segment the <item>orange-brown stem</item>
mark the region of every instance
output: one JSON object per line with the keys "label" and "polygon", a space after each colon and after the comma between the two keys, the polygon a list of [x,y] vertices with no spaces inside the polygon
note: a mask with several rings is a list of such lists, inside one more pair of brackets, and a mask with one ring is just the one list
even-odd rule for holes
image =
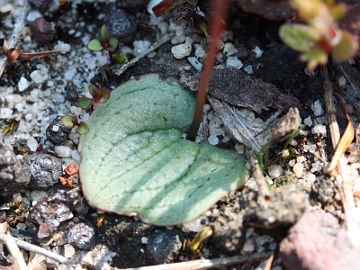
{"label": "orange-brown stem", "polygon": [[204,68],[202,72],[197,98],[196,107],[194,116],[193,121],[189,130],[188,137],[189,139],[194,140],[196,136],[199,126],[201,122],[203,112],[203,108],[205,101],[206,97],[207,89],[214,65],[216,60],[216,56],[218,51],[218,42],[221,38],[222,34],[224,31],[226,18],[225,18],[227,6],[228,6],[229,0],[213,0],[213,13],[210,24],[210,34],[211,38],[208,44],[208,52],[207,56],[205,60]]}
{"label": "orange-brown stem", "polygon": [[26,53],[20,53],[19,60],[22,61],[26,61],[35,58],[43,57],[47,55],[49,55],[57,53],[61,53],[61,51],[41,51],[43,52]]}

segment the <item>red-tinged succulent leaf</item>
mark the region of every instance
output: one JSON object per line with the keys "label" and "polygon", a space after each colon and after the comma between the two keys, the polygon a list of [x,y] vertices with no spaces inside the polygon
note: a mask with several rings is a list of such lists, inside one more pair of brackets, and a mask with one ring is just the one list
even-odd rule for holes
{"label": "red-tinged succulent leaf", "polygon": [[77,133],[82,135],[87,133],[89,132],[89,128],[87,124],[83,122],[80,122],[78,127],[76,131]]}
{"label": "red-tinged succulent leaf", "polygon": [[88,86],[89,93],[90,93],[94,98],[97,92],[97,87],[91,84]]}
{"label": "red-tinged succulent leaf", "polygon": [[103,50],[103,47],[100,41],[96,39],[94,39],[90,41],[87,46],[88,48],[89,49],[94,51],[98,51]]}
{"label": "red-tinged succulent leaf", "polygon": [[99,103],[106,103],[109,99],[111,95],[111,93],[109,89],[105,88],[98,88],[97,90],[97,94],[100,96]]}
{"label": "red-tinged succulent leaf", "polygon": [[109,32],[108,31],[106,25],[102,25],[100,33],[102,39],[107,40],[111,39],[110,38]]}
{"label": "red-tinged succulent leaf", "polygon": [[299,24],[286,24],[281,26],[279,34],[281,39],[290,47],[295,50],[302,52],[307,52],[311,50],[321,38],[321,34],[319,32],[316,28],[310,26]]}
{"label": "red-tinged succulent leaf", "polygon": [[86,109],[90,108],[90,107],[92,103],[93,102],[91,98],[86,97],[82,97],[80,98],[79,98],[78,102],[78,106],[81,108],[86,110]]}
{"label": "red-tinged succulent leaf", "polygon": [[349,59],[356,53],[358,49],[358,45],[356,40],[354,36],[349,33],[350,32],[343,31],[342,33],[342,37],[339,43],[333,48],[332,52],[332,56],[336,59],[342,61]]}
{"label": "red-tinged succulent leaf", "polygon": [[77,123],[77,119],[76,116],[65,116],[61,118],[61,122],[63,123],[65,127],[72,128],[74,127],[75,123]]}
{"label": "red-tinged succulent leaf", "polygon": [[115,51],[118,45],[118,40],[116,38],[112,37],[111,39],[110,37],[109,44],[110,48],[108,49],[112,52]]}

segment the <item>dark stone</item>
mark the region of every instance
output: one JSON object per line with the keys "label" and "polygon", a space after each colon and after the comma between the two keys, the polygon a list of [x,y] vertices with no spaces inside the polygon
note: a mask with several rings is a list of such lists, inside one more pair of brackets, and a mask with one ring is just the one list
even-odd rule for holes
{"label": "dark stone", "polygon": [[65,95],[66,100],[73,102],[78,100],[78,92],[76,87],[75,84],[70,81],[68,81],[65,89],[66,91],[66,97]]}
{"label": "dark stone", "polygon": [[72,208],[79,198],[79,193],[75,191],[67,191],[61,190],[56,193],[51,195],[50,195],[37,203],[30,212],[29,219],[34,223],[39,225],[37,236],[40,241],[48,239],[53,233],[61,224],[63,222],[69,220],[73,218]]}
{"label": "dark stone", "polygon": [[2,147],[0,150],[0,184],[1,182],[0,196],[6,197],[13,194],[17,192],[22,188],[27,186],[29,184],[31,177],[31,173],[26,163],[21,160],[17,159],[14,153],[10,148],[6,147]]}
{"label": "dark stone", "polygon": [[57,116],[49,125],[46,130],[46,135],[48,140],[54,144],[59,145],[65,142],[67,139],[71,131],[71,128],[65,127],[61,120],[62,116]]}
{"label": "dark stone", "polygon": [[53,1],[51,0],[29,0],[29,2],[31,5],[33,7],[40,10],[40,11],[44,11],[48,8],[49,4]]}
{"label": "dark stone", "polygon": [[44,19],[44,18],[40,17],[30,24],[30,29],[33,37],[38,44],[45,44],[49,43],[54,39],[56,32],[56,31],[52,24],[48,22]]}
{"label": "dark stone", "polygon": [[50,187],[57,183],[59,179],[62,174],[62,165],[61,161],[57,158],[53,156],[46,154],[39,154],[35,155],[30,155],[25,158],[26,163],[29,165],[31,173],[31,180],[28,186],[35,189],[45,189]]}
{"label": "dark stone", "polygon": [[315,211],[307,212],[290,230],[287,237],[280,243],[280,255],[285,269],[298,270],[333,270],[337,269],[346,270],[359,269],[358,259],[360,254],[360,248],[355,246],[349,237],[350,235],[343,229],[341,229],[338,220],[333,216],[321,209]]}
{"label": "dark stone", "polygon": [[89,223],[85,223],[84,222],[76,224],[70,228],[66,235],[66,241],[71,244],[80,249],[87,250],[89,250],[94,246],[95,242],[95,230],[93,226]]}
{"label": "dark stone", "polygon": [[180,240],[179,236],[174,231],[170,231],[166,230],[167,231],[155,231],[153,235],[150,238],[148,243],[146,247],[146,254],[150,263],[159,264],[173,262],[177,257],[180,251],[182,246],[182,242]]}
{"label": "dark stone", "polygon": [[106,19],[106,26],[109,33],[112,36],[121,38],[126,36],[132,33],[136,30],[136,24],[133,18],[131,17],[121,9],[117,9],[117,10],[112,11]]}

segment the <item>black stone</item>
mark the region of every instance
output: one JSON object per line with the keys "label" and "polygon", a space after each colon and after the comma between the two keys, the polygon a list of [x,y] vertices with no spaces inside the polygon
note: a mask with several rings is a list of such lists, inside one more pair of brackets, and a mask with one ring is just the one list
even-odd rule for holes
{"label": "black stone", "polygon": [[65,127],[61,120],[62,116],[57,116],[49,125],[46,130],[46,135],[48,140],[54,144],[59,145],[63,143],[67,140],[69,133],[71,132],[71,128]]}

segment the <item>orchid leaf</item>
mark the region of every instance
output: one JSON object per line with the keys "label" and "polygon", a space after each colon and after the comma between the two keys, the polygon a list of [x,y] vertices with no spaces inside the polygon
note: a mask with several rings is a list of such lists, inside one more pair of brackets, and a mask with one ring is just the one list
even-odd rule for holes
{"label": "orchid leaf", "polygon": [[147,75],[128,82],[113,91],[108,102],[100,105],[93,113],[88,121],[89,133],[82,136],[79,147],[82,157],[80,172],[83,191],[90,205],[105,211],[128,215],[138,215],[144,221],[158,225],[169,225],[181,223],[195,218],[204,212],[229,191],[240,187],[246,179],[248,172],[240,156],[233,150],[220,149],[205,142],[199,144],[183,139],[183,134],[191,123],[195,107],[195,100],[192,94],[184,89],[175,81],[162,79],[157,75]]}

